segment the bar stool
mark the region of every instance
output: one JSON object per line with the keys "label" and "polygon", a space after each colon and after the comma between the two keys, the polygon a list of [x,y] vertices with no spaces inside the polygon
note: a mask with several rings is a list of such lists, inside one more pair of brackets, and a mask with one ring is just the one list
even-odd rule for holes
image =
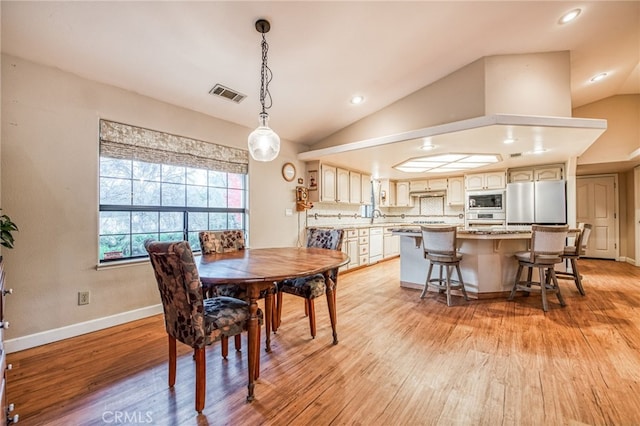
{"label": "bar stool", "polygon": [[[462,255],[456,251],[456,244],[457,240],[456,236],[457,230],[457,226],[421,226],[422,237],[424,256],[430,263],[424,289],[420,297],[421,299],[425,297],[429,286],[437,288],[439,292],[446,291],[447,301],[447,305],[451,307],[451,289],[460,289],[465,300],[469,301],[465,288],[459,265],[462,258]],[[432,278],[433,266],[435,265],[439,266],[439,278]],[[455,266],[458,280],[451,280],[452,271]],[[446,277],[443,278],[443,268],[446,268]]]}
{"label": "bar stool", "polygon": [[[533,291],[540,291],[542,300],[543,310],[548,311],[547,293],[556,293],[561,306],[566,305],[559,288],[554,266],[562,261],[567,234],[569,229],[568,225],[554,226],[532,225],[531,251],[519,252],[515,256],[519,263],[513,288],[507,300],[513,300],[517,290],[526,292],[526,296]],[[533,268],[537,268],[539,273],[539,281],[533,281],[532,276]],[[520,279],[524,267],[528,268],[527,278],[524,282]]]}
{"label": "bar stool", "polygon": [[563,279],[573,279],[578,290],[583,297],[586,294],[582,284],[582,277],[579,272],[577,262],[581,255],[585,254],[592,226],[591,224],[580,224],[579,226],[578,233],[574,241],[574,245],[566,246],[562,257],[563,261],[569,259],[571,267],[571,272],[565,271],[556,271],[557,277]]}

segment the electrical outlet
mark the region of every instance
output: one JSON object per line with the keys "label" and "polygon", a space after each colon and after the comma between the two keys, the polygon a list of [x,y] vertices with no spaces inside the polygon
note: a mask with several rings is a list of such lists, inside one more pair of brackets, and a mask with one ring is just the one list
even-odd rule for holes
{"label": "electrical outlet", "polygon": [[86,292],[78,292],[78,305],[84,305],[89,304],[90,298],[90,292],[88,291],[84,291]]}

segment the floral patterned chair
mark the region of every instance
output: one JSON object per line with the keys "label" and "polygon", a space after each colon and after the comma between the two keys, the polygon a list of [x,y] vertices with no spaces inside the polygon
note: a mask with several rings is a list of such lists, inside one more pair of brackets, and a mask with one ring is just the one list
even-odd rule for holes
{"label": "floral patterned chair", "polygon": [[[203,231],[199,232],[199,238],[202,254],[223,253],[233,252],[245,249],[245,238],[243,230],[226,230],[222,231]],[[245,287],[232,284],[222,284],[206,289],[205,293],[210,297],[221,296],[231,297],[243,300],[248,302],[248,298]],[[267,335],[271,332],[271,328],[274,321],[274,317],[273,313],[274,309],[275,297],[272,297],[272,306],[265,306],[266,320],[266,331]],[[272,289],[261,291],[260,298],[266,298],[267,292],[275,293],[275,282]],[[241,348],[240,335],[235,335],[235,347],[238,352]],[[228,351],[227,342],[223,342],[223,356],[226,358]]]}
{"label": "floral patterned chair", "polygon": [[[173,242],[156,242],[146,239],[145,247],[149,255],[154,271],[164,310],[165,325],[169,343],[169,387],[173,387],[176,379],[176,340],[194,348],[196,378],[195,407],[198,413],[202,412],[205,402],[206,374],[205,347],[219,340],[227,341],[229,336],[238,336],[246,328],[249,317],[249,306],[245,301],[228,297],[203,298],[202,287],[198,272],[189,243],[185,241]],[[258,310],[259,321],[262,322],[262,312]]]}
{"label": "floral patterned chair", "polygon": [[[281,318],[283,293],[294,295],[305,299],[305,311],[309,318],[310,331],[313,339],[316,335],[316,329],[314,299],[326,293],[326,283],[323,274],[315,274],[315,275],[285,280],[278,283],[277,287],[278,293],[276,305],[277,309],[275,329],[280,325]],[[307,247],[312,247],[329,249],[334,250],[341,250],[344,231],[341,229],[327,229],[309,228],[307,231]],[[338,275],[338,268],[329,272],[332,284],[336,286]]]}

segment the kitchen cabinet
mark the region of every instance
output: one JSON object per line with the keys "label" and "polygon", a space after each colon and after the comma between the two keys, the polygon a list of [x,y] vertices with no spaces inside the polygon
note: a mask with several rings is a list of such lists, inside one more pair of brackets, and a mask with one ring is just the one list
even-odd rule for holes
{"label": "kitchen cabinet", "polygon": [[550,165],[546,166],[539,166],[530,168],[516,169],[510,169],[508,175],[510,183],[521,182],[545,181],[549,180],[552,181],[559,180],[563,180],[564,176],[563,169],[565,168],[561,165]]}
{"label": "kitchen cabinet", "polygon": [[396,201],[395,202],[395,206],[400,207],[409,207],[413,206],[413,201],[410,195],[410,181],[397,181],[395,184],[396,189],[395,194]]}
{"label": "kitchen cabinet", "polygon": [[563,167],[559,166],[550,166],[552,167],[540,168],[534,168],[534,181],[555,180],[563,180]]}
{"label": "kitchen cabinet", "polygon": [[372,205],[372,199],[373,183],[371,179],[371,175],[365,174],[361,174],[361,204],[368,205]]}
{"label": "kitchen cabinet", "polygon": [[359,258],[358,265],[360,266],[369,265],[369,228],[359,228],[358,231],[358,246]]}
{"label": "kitchen cabinet", "polygon": [[426,191],[447,190],[447,178],[439,178],[437,179],[433,179],[414,181],[410,181],[410,192],[422,192]]}
{"label": "kitchen cabinet", "polygon": [[497,189],[504,189],[506,186],[506,171],[497,171],[495,172],[490,172],[465,175],[465,188],[467,191],[472,190]]}
{"label": "kitchen cabinet", "polygon": [[348,264],[341,267],[341,270],[345,270],[356,267],[358,266],[359,258],[360,258],[358,244],[358,229],[344,229],[342,251],[349,256],[350,260]]}
{"label": "kitchen cabinet", "polygon": [[348,203],[349,201],[350,179],[348,170],[340,168],[336,168],[336,196],[335,201],[339,203]]}
{"label": "kitchen cabinet", "polygon": [[361,173],[356,172],[352,171],[349,171],[349,203],[354,204],[361,204],[362,200],[362,177]]}
{"label": "kitchen cabinet", "polygon": [[463,206],[465,202],[464,197],[464,177],[454,177],[448,178],[447,187],[447,195],[446,195],[448,206]]}
{"label": "kitchen cabinet", "polygon": [[383,179],[379,181],[379,187],[377,196],[378,202],[379,207],[391,207],[396,205],[396,182],[392,181],[388,179]]}
{"label": "kitchen cabinet", "polygon": [[333,166],[322,164],[315,162],[308,165],[308,179],[307,179],[309,186],[309,201],[314,202],[335,202],[336,198],[336,178],[337,168]]}
{"label": "kitchen cabinet", "polygon": [[400,236],[396,235],[393,235],[391,229],[394,229],[391,227],[385,227],[383,234],[383,258],[386,259],[391,257],[398,256],[400,252]]}

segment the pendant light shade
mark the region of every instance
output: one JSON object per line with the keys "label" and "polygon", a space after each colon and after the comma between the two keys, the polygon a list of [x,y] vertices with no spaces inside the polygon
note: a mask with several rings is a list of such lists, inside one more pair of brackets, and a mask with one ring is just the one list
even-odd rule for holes
{"label": "pendant light shade", "polygon": [[[250,154],[254,160],[267,162],[273,160],[278,156],[280,148],[280,138],[268,125],[269,116],[266,111],[272,106],[272,99],[268,87],[273,75],[267,64],[267,58],[268,46],[265,35],[270,29],[270,23],[263,19],[259,19],[255,24],[256,30],[262,34],[262,40],[261,44],[262,50],[261,80],[260,89],[260,101],[262,109],[259,115],[259,127],[254,130],[248,137],[248,145]],[[269,105],[264,105],[267,100]]]}
{"label": "pendant light shade", "polygon": [[272,129],[268,127],[268,115],[260,113],[260,126],[251,132],[248,138],[248,145],[251,156],[258,161],[272,161],[278,156],[280,148],[280,138]]}

